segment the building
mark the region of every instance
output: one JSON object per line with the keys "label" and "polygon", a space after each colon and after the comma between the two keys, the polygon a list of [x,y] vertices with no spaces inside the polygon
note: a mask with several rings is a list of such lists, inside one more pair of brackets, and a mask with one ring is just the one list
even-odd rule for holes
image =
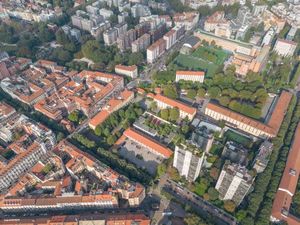
{"label": "building", "polygon": [[166,48],[167,50],[171,48],[176,42],[177,41],[176,32],[173,28],[172,30],[171,30],[164,35],[163,38],[165,40],[166,44]]}
{"label": "building", "polygon": [[127,30],[128,25],[126,24],[128,23],[123,22],[121,23],[120,23],[114,26],[115,29],[116,27],[118,34],[118,36],[125,34]]}
{"label": "building", "polygon": [[117,40],[118,36],[118,30],[115,28],[111,28],[111,29],[104,31],[103,36],[104,41],[105,45],[109,46],[115,44]]}
{"label": "building", "polygon": [[135,65],[130,66],[120,65],[120,64],[115,66],[115,73],[117,74],[124,75],[130,77],[134,79],[138,77],[138,67]]}
{"label": "building", "polygon": [[298,29],[296,28],[298,27],[292,27],[289,31],[286,37],[287,40],[292,41],[293,41],[294,38],[296,34]]}
{"label": "building", "polygon": [[114,15],[113,11],[103,8],[102,7],[99,11],[99,14],[105,18],[103,19],[108,19],[113,15]]}
{"label": "building", "polygon": [[131,13],[134,18],[149,16],[151,15],[151,12],[148,6],[140,4],[135,4],[135,5],[131,7]]}
{"label": "building", "polygon": [[43,216],[26,218],[14,218],[13,220],[9,219],[1,219],[0,224],[5,225],[40,225],[51,224],[62,225],[82,225],[91,224],[108,225],[125,224],[123,225],[131,224],[146,225],[150,225],[150,219],[143,214],[137,213],[129,213],[125,214],[113,213],[108,213],[104,214],[92,214],[70,215],[63,215],[44,217]]}
{"label": "building", "polygon": [[290,102],[292,98],[292,93],[285,91],[283,91],[278,99],[275,107],[269,121],[265,124],[237,113],[233,112],[233,111],[215,104],[209,102],[205,110],[205,114],[211,117],[216,120],[220,121],[224,121],[228,126],[236,128],[254,136],[264,138],[271,138],[276,136],[279,130]]}
{"label": "building", "polygon": [[148,149],[154,154],[155,154],[165,159],[168,159],[173,153],[170,149],[164,146],[155,140],[143,134],[135,129],[131,128],[129,128],[125,130],[123,134],[120,138],[116,143],[116,145],[120,145],[127,139],[128,139],[135,142]]}
{"label": "building", "polygon": [[281,56],[288,57],[293,56],[297,47],[297,43],[292,41],[281,39],[277,39],[273,50],[279,55]]}
{"label": "building", "polygon": [[173,16],[173,20],[176,26],[184,26],[187,31],[192,29],[195,28],[199,20],[199,13],[195,12],[185,12],[181,13],[177,13]]}
{"label": "building", "polygon": [[208,32],[214,32],[216,35],[220,36],[224,36],[229,38],[231,34],[230,24],[228,20],[225,19],[225,13],[222,11],[216,11],[216,12],[207,18],[204,23],[204,30]]}
{"label": "building", "polygon": [[128,49],[131,49],[132,45],[132,41],[133,43],[136,39],[136,33],[135,29],[131,29],[129,30],[122,35],[121,35],[117,38],[117,42],[118,48],[122,51],[124,51]]}
{"label": "building", "polygon": [[191,107],[181,102],[171,99],[160,94],[156,94],[156,95],[150,93],[146,96],[152,99],[157,103],[157,107],[160,109],[173,108],[178,108],[179,112],[179,116],[183,119],[187,117],[190,120],[192,120],[196,114],[197,111],[196,108]]}
{"label": "building", "polygon": [[231,163],[235,163],[241,165],[247,165],[247,163],[248,149],[247,149],[242,145],[232,141],[227,141],[225,144],[225,145],[222,152],[222,158],[223,158],[230,161]]}
{"label": "building", "polygon": [[176,71],[176,82],[180,82],[178,81],[182,80],[196,82],[204,83],[205,72],[201,71]]}
{"label": "building", "polygon": [[110,114],[114,112],[127,105],[134,97],[134,92],[126,90],[124,90],[116,97],[111,99],[103,106],[101,111],[94,116],[89,122],[89,124],[90,128],[94,129],[108,118]]}
{"label": "building", "polygon": [[259,151],[254,161],[254,163],[253,167],[257,172],[258,173],[262,173],[265,169],[266,168],[270,158],[271,154],[273,150],[273,145],[272,143],[268,141],[265,141],[260,145],[259,150]]}
{"label": "building", "polygon": [[230,164],[229,165],[228,160],[223,167],[223,168],[217,182],[215,187],[216,189],[219,193],[219,198],[222,200],[230,200],[234,201],[237,205],[239,205],[247,194],[251,187],[254,179],[255,178],[251,176],[246,168],[237,164]]}
{"label": "building", "polygon": [[288,224],[299,224],[300,219],[289,213],[289,211],[293,201],[293,197],[296,192],[299,177],[300,165],[300,124],[298,124],[294,136],[292,145],[288,155],[285,168],[277,191],[274,199],[273,204],[270,220],[277,223],[286,221]]}
{"label": "building", "polygon": [[152,63],[156,61],[157,59],[158,58],[165,52],[166,48],[166,44],[165,40],[161,38],[162,39],[160,39],[147,48],[147,61],[148,63]]}
{"label": "building", "polygon": [[143,51],[147,49],[151,42],[151,37],[148,33],[144,34],[136,40],[132,42],[132,52],[138,52]]}
{"label": "building", "polygon": [[48,151],[52,150],[56,142],[55,136],[52,131],[40,124],[35,123],[25,116],[20,115],[12,121],[5,123],[1,127],[0,138],[2,141],[4,137],[8,143],[13,140],[12,138],[13,134],[18,130],[23,130],[23,135],[18,139],[8,145],[7,149],[14,152],[16,156],[10,160],[5,162],[5,165],[0,164],[0,188],[1,192],[6,192],[10,186],[18,180],[24,173],[38,162],[41,158],[46,157]]}
{"label": "building", "polygon": [[185,177],[187,180],[192,182],[196,180],[198,177],[200,173],[204,158],[204,153],[200,149],[188,146],[175,146],[175,150],[173,163],[173,167],[175,167],[178,171],[180,175]]}

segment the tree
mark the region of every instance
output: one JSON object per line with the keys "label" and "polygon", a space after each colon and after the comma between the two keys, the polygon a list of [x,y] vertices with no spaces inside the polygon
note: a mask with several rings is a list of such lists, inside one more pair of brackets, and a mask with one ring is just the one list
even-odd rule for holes
{"label": "tree", "polygon": [[73,122],[77,123],[79,120],[79,115],[78,111],[74,111],[72,112],[68,115],[68,119]]}
{"label": "tree", "polygon": [[218,191],[214,188],[212,187],[211,186],[208,190],[209,199],[213,201],[218,199],[219,195]]}
{"label": "tree", "polygon": [[199,183],[196,184],[195,189],[195,193],[199,195],[199,196],[203,196],[205,193],[208,187],[209,182],[208,181],[207,179],[203,178],[201,178]]}
{"label": "tree", "polygon": [[211,98],[216,98],[220,95],[221,91],[222,90],[218,87],[212,87],[208,89],[208,93]]}
{"label": "tree", "polygon": [[236,206],[234,202],[230,200],[226,200],[225,202],[224,200],[224,208],[226,211],[231,213],[235,211]]}
{"label": "tree", "polygon": [[162,109],[160,112],[160,117],[165,120],[168,120],[169,118],[169,110],[167,109]]}
{"label": "tree", "polygon": [[116,141],[117,138],[113,135],[109,135],[106,140],[107,144],[109,145],[113,145]]}
{"label": "tree", "polygon": [[206,92],[207,91],[203,88],[199,88],[197,92],[197,95],[202,98],[205,96]]}
{"label": "tree", "polygon": [[244,210],[240,210],[236,213],[236,217],[239,222],[240,222],[246,218],[247,214],[248,213]]}
{"label": "tree", "polygon": [[129,56],[128,64],[131,65],[141,65],[143,63],[144,59],[144,57],[142,53],[140,52],[136,52],[138,53],[131,53]]}
{"label": "tree", "polygon": [[175,99],[178,97],[178,94],[175,86],[171,85],[166,85],[163,89],[163,91],[164,95],[170,98]]}
{"label": "tree", "polygon": [[162,163],[157,166],[156,177],[158,178],[162,176],[162,175],[166,173],[166,169],[167,169],[166,165],[163,163]]}
{"label": "tree", "polygon": [[219,103],[224,106],[228,106],[228,105],[230,102],[230,98],[227,96],[221,96],[219,99]]}
{"label": "tree", "polygon": [[154,101],[152,101],[150,105],[150,107],[151,111],[155,111],[157,108],[157,103]]}
{"label": "tree", "polygon": [[195,99],[195,98],[197,94],[196,90],[194,89],[189,89],[187,93],[187,97],[191,99]]}
{"label": "tree", "polygon": [[179,116],[179,112],[178,108],[171,108],[169,111],[169,120],[174,122],[178,120]]}
{"label": "tree", "polygon": [[184,219],[185,224],[188,225],[206,225],[208,224],[199,217],[195,214],[193,214],[189,213]]}
{"label": "tree", "polygon": [[210,176],[215,180],[219,179],[218,178],[219,173],[219,169],[215,167],[212,167],[210,171]]}

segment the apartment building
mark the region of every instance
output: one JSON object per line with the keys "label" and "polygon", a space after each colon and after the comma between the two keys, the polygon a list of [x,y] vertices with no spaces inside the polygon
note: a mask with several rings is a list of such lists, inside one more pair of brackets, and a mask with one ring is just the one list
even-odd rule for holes
{"label": "apartment building", "polygon": [[103,32],[103,38],[105,45],[109,46],[115,44],[117,42],[118,34],[118,30],[115,28],[110,28],[110,29]]}
{"label": "apartment building", "polygon": [[119,146],[127,140],[125,139],[128,139],[137,143],[152,152],[152,153],[157,155],[165,159],[169,158],[173,153],[170,149],[164,146],[155,140],[151,138],[132,128],[129,128],[125,130],[123,134],[116,143],[117,146]]}
{"label": "apartment building", "polygon": [[259,151],[256,157],[255,158],[253,167],[257,172],[258,173],[262,173],[265,169],[266,168],[270,158],[271,154],[273,150],[273,145],[272,143],[268,141],[264,141],[260,146],[259,149]]}
{"label": "apartment building", "polygon": [[165,40],[166,44],[166,48],[167,50],[171,48],[176,42],[177,41],[176,32],[173,28],[172,30],[171,30],[164,35],[163,38]]}
{"label": "apartment building", "polygon": [[181,80],[196,82],[204,83],[205,72],[201,71],[176,71],[176,80],[174,81],[179,82]]}
{"label": "apartment building", "polygon": [[103,19],[108,19],[113,15],[114,15],[113,11],[103,8],[102,7],[99,11],[99,14],[105,18]]}
{"label": "apartment building", "polygon": [[162,39],[160,39],[147,48],[147,61],[148,63],[152,63],[156,61],[165,51],[166,47],[166,43],[164,39],[160,38]]}
{"label": "apartment building", "polygon": [[247,194],[251,187],[254,179],[255,178],[251,176],[246,168],[237,164],[231,164],[227,161],[223,167],[223,168],[217,182],[215,187],[216,189],[219,193],[219,198],[222,200],[230,200],[234,201],[237,205],[239,205]]}
{"label": "apartment building", "polygon": [[103,106],[101,111],[94,116],[89,122],[89,124],[90,128],[94,129],[108,118],[110,114],[116,111],[130,103],[134,97],[134,92],[127,90],[123,90],[118,96],[111,99]]}
{"label": "apartment building", "polygon": [[47,152],[53,148],[56,143],[55,135],[52,132],[52,131],[45,127],[40,124],[35,123],[23,115],[20,115],[12,121],[1,126],[1,131],[0,135],[6,138],[8,143],[12,141],[12,133],[16,131],[22,129],[25,134],[18,139],[11,143],[7,148],[12,151],[17,155],[10,160],[6,161],[5,165],[0,165],[0,188],[1,192],[7,191],[10,186],[19,179],[19,177],[23,174],[34,165],[35,165],[38,160],[46,156]]}
{"label": "apartment building", "polygon": [[214,119],[220,121],[225,121],[227,125],[243,131],[254,136],[262,138],[271,138],[276,136],[279,130],[290,102],[292,98],[292,93],[285,91],[283,91],[278,99],[275,107],[271,116],[269,120],[266,124],[263,123],[242,115],[238,113],[236,113],[229,109],[220,106],[213,103],[208,103],[205,110],[205,115],[209,116]]}
{"label": "apartment building", "polygon": [[135,4],[135,5],[131,7],[131,13],[134,18],[148,16],[152,15],[151,14],[151,12],[148,6],[140,4]]}
{"label": "apartment building", "polygon": [[196,180],[198,177],[200,173],[204,158],[204,154],[200,149],[188,147],[189,146],[185,146],[181,145],[183,146],[175,146],[174,158],[173,163],[173,167],[175,167],[178,171],[180,175],[185,177],[188,181],[192,182]]}
{"label": "apartment building", "polygon": [[300,165],[300,124],[298,124],[294,136],[292,145],[287,158],[286,164],[280,183],[273,202],[272,210],[270,220],[275,223],[284,222],[291,224],[299,224],[300,218],[293,215],[289,212],[293,201],[293,197],[296,192],[299,177]]}
{"label": "apartment building", "polygon": [[293,56],[297,47],[297,43],[289,40],[279,39],[277,39],[273,50],[279,55],[284,57],[288,57]]}
{"label": "apartment building", "polygon": [[96,194],[92,195],[83,196],[79,195],[67,196],[58,196],[45,198],[41,197],[25,197],[21,198],[8,196],[0,199],[0,209],[7,213],[10,212],[29,212],[51,210],[49,211],[56,210],[73,210],[85,208],[99,209],[102,208],[118,208],[118,201],[116,197],[112,195],[108,194]]}
{"label": "apartment building", "polygon": [[199,13],[195,12],[185,12],[181,13],[175,13],[173,17],[173,20],[176,26],[184,26],[186,31],[190,30],[196,26],[199,20]]}
{"label": "apartment building", "polygon": [[171,99],[160,94],[156,94],[156,95],[150,93],[146,96],[152,99],[157,103],[157,107],[160,109],[173,108],[178,108],[179,112],[179,116],[183,119],[187,117],[190,120],[192,120],[196,114],[197,110],[196,109],[176,100]]}
{"label": "apartment building", "polygon": [[117,74],[124,75],[130,77],[134,79],[138,77],[138,67],[135,65],[130,66],[120,65],[120,64],[115,66],[115,73]]}
{"label": "apartment building", "polygon": [[136,33],[135,29],[131,29],[129,30],[122,35],[121,35],[117,38],[117,42],[118,48],[122,51],[124,51],[128,49],[131,49],[132,45],[132,41],[133,43],[136,39]]}
{"label": "apartment building", "polygon": [[136,40],[132,42],[132,52],[138,52],[143,51],[147,49],[151,42],[151,36],[148,34],[146,33],[141,36],[141,37]]}
{"label": "apartment building", "polygon": [[133,225],[133,224],[144,225],[150,225],[151,220],[143,214],[137,213],[129,213],[125,214],[113,213],[107,213],[105,214],[93,214],[71,215],[66,215],[43,217],[43,216],[28,218],[20,218],[22,219],[14,218],[13,220],[9,219],[1,219],[0,224],[5,225],[43,225],[47,224],[72,225],[95,224],[104,225],[128,224]]}

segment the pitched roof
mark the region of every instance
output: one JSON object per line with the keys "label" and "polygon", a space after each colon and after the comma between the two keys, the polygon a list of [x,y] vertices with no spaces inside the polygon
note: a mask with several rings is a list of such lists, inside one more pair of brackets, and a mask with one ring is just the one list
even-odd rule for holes
{"label": "pitched roof", "polygon": [[176,76],[179,75],[184,75],[199,76],[205,76],[205,72],[201,71],[186,71],[178,70],[180,71],[176,71]]}
{"label": "pitched roof", "polygon": [[286,162],[286,166],[277,192],[273,203],[272,212],[272,216],[278,219],[286,219],[282,215],[282,209],[289,211],[292,202],[292,198],[295,193],[298,181],[300,169],[300,123],[298,123],[294,137],[292,146],[289,152],[289,154]]}
{"label": "pitched roof", "polygon": [[142,143],[160,154],[164,155],[165,157],[169,158],[173,153],[170,149],[162,145],[156,141],[151,138],[148,137],[139,132],[134,129],[130,128],[128,128],[128,129],[124,131],[123,135],[138,142]]}
{"label": "pitched roof", "polygon": [[154,99],[155,100],[160,101],[170,106],[171,107],[176,107],[181,111],[183,111],[187,113],[192,115],[196,113],[196,108],[192,107],[189,106],[183,103],[169,98],[159,94],[154,95],[152,94],[148,94],[147,96]]}
{"label": "pitched roof", "polygon": [[137,66],[136,65],[128,66],[122,65],[120,64],[115,66],[115,70],[118,69],[120,70],[133,71],[137,70]]}

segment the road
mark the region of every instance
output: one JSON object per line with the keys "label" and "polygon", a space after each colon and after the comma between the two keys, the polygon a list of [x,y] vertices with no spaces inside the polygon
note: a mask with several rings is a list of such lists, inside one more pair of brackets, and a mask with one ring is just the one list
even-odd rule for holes
{"label": "road", "polygon": [[181,186],[177,183],[168,179],[166,185],[164,185],[164,190],[173,195],[178,200],[185,203],[191,205],[195,210],[199,209],[197,210],[203,211],[208,213],[214,218],[217,220],[217,224],[223,224],[236,225],[237,221],[234,217],[222,210],[205,200],[187,189]]}

